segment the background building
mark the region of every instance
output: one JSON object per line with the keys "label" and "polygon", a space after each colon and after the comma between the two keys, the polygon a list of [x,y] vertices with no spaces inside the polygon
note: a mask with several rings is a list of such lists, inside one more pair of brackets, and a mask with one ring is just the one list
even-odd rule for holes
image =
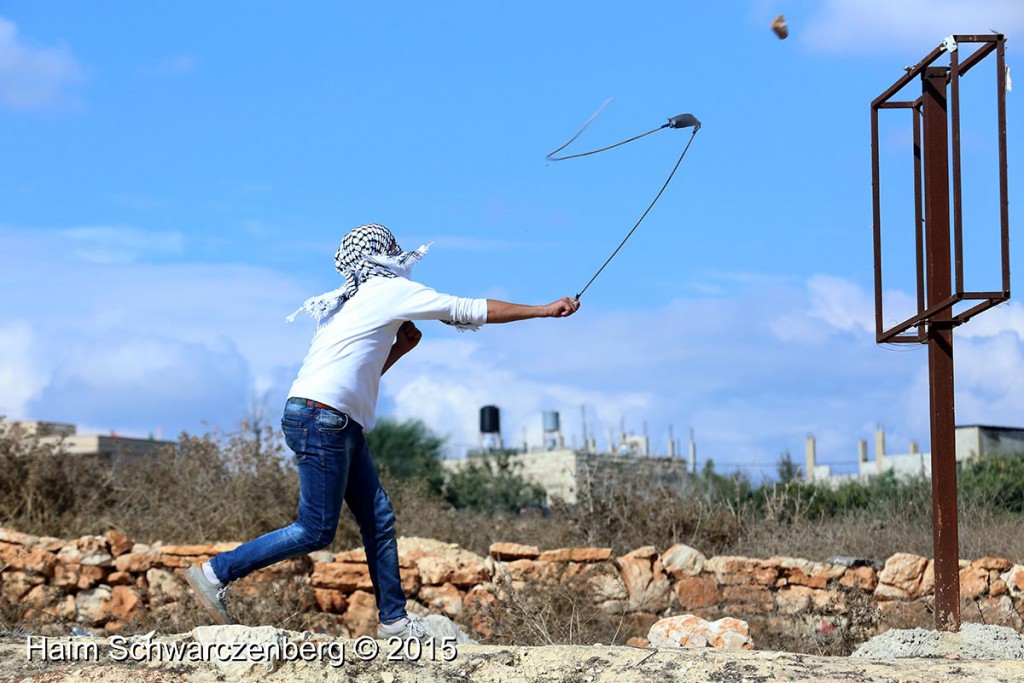
{"label": "background building", "polygon": [[36,437],[40,443],[59,445],[66,454],[79,456],[98,455],[129,458],[152,455],[173,450],[178,444],[174,441],[150,438],[146,439],[120,436],[116,434],[105,435],[93,434],[79,435],[74,424],[40,421],[1,421],[0,430],[19,429],[23,437]]}
{"label": "background building", "polygon": [[[911,442],[907,453],[886,453],[885,432],[880,429],[875,432],[874,459],[869,461],[867,442],[863,440],[858,442],[857,474],[833,475],[831,465],[817,465],[816,443],[813,436],[807,437],[805,479],[839,484],[848,481],[863,481],[891,470],[898,477],[907,478],[919,476],[931,478],[931,453],[919,451],[916,442]],[[958,466],[975,458],[1024,456],[1024,428],[977,425],[963,425],[955,429],[956,459]]]}

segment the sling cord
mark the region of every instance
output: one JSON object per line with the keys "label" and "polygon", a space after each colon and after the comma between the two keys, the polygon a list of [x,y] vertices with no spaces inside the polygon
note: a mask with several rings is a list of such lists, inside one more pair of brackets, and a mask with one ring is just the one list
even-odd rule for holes
{"label": "sling cord", "polygon": [[[623,240],[583,288],[575,297],[577,301],[621,249],[646,217],[664,192],[679,167],[700,127],[699,121],[690,117],[692,122],[685,125],[693,125],[694,129],[689,140],[663,185],[643,213]],[[604,103],[599,109],[569,141],[547,155],[547,160],[558,161],[582,157],[603,152],[636,140],[668,127],[684,127],[677,124],[684,115],[674,117],[667,123],[652,130],[608,146],[586,152],[559,157],[553,156],[567,147],[580,135],[608,104],[610,100]]]}

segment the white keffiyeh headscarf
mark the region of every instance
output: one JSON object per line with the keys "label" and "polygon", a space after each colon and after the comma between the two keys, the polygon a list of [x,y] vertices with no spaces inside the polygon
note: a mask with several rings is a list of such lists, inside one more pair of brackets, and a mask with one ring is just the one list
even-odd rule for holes
{"label": "white keffiyeh headscarf", "polygon": [[[422,245],[413,251],[403,252],[392,233],[384,226],[377,224],[366,224],[354,228],[344,236],[335,255],[335,267],[345,280],[341,287],[306,300],[302,306],[285,319],[289,322],[293,322],[298,313],[304,310],[317,321],[318,327],[356,293],[362,283],[374,277],[408,277],[413,267],[428,251],[430,245]],[[476,328],[480,326],[443,321],[463,331]]]}

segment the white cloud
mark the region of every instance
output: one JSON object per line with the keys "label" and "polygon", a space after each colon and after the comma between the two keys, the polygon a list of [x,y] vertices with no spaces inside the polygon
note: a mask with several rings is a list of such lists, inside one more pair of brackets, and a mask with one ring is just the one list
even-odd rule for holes
{"label": "white cloud", "polygon": [[0,106],[18,110],[37,110],[59,105],[68,100],[67,88],[84,80],[83,71],[66,46],[38,48],[28,46],[18,38],[16,24],[0,16]]}
{"label": "white cloud", "polygon": [[799,33],[805,42],[814,49],[826,52],[869,54],[882,50],[903,52],[909,50],[923,54],[941,43],[944,37],[951,34],[990,33],[990,28],[1011,36],[1024,28],[1024,3],[1014,0],[900,0],[826,0]]}
{"label": "white cloud", "polygon": [[[522,375],[522,366],[497,360],[489,350],[486,341],[466,341],[462,339],[426,340],[413,357],[395,366],[386,377],[381,390],[395,402],[394,415],[400,419],[421,419],[433,429],[448,436],[455,452],[478,445],[480,408],[485,405],[498,405],[501,411],[502,432],[508,446],[517,446],[522,443],[525,429],[528,443],[537,444],[541,438],[541,411],[551,409],[562,410],[563,432],[581,439],[580,406],[589,406],[591,419],[603,424],[615,422],[624,414],[648,409],[654,398],[640,391],[586,389],[573,384],[571,377],[542,382]],[[602,444],[606,438],[599,434]]]}
{"label": "white cloud", "polygon": [[13,419],[25,418],[24,405],[37,394],[41,382],[47,381],[47,374],[36,356],[36,340],[31,326],[27,322],[21,321],[0,326],[0,415]]}
{"label": "white cloud", "polygon": [[99,264],[128,264],[149,256],[160,256],[180,254],[185,243],[182,233],[166,231],[149,231],[131,227],[109,226],[91,226],[63,230],[59,233],[71,241],[71,253],[76,258],[88,262]]}
{"label": "white cloud", "polygon": [[146,336],[117,336],[75,341],[54,368],[52,377],[38,397],[28,403],[27,408],[37,418],[66,421],[72,416],[74,422],[119,432],[146,434],[165,424],[201,433],[204,422],[229,429],[246,408],[251,392],[248,363],[231,344],[204,345]]}
{"label": "white cloud", "polygon": [[[419,418],[460,447],[477,445],[480,406],[499,405],[506,442],[519,445],[525,427],[530,444],[540,443],[541,410],[559,410],[566,440],[580,442],[583,406],[589,433],[605,448],[609,431],[648,432],[655,452],[666,453],[669,424],[684,442],[689,428],[695,428],[700,460],[710,456],[720,465],[773,469],[780,452],[802,453],[804,436],[816,435],[822,463],[855,462],[857,439],[871,439],[876,424],[885,426],[890,444],[928,443],[927,355],[923,346],[880,347],[874,343],[872,299],[869,289],[839,277],[820,275],[803,282],[734,278],[714,296],[694,295],[656,308],[582,312],[566,320],[541,320],[490,326],[475,334],[457,334],[441,324],[423,323],[424,342],[384,376],[381,405],[400,419]],[[6,303],[0,335],[0,410],[16,416],[74,422],[143,435],[160,424],[169,436],[182,428],[199,429],[204,421],[228,428],[248,409],[253,392],[268,392],[273,416],[307,348],[313,325],[304,319],[288,326],[282,319],[318,287],[266,268],[228,264],[130,263],[110,266],[68,257],[66,234],[0,230],[4,250],[0,290],[20,292]],[[1024,311],[1015,302],[984,313],[956,331],[958,421],[1023,425]],[[911,299],[893,291],[888,299]]]}
{"label": "white cloud", "polygon": [[[307,289],[269,269],[228,264],[132,263],[104,264],[78,258],[68,246],[70,236],[57,232],[0,230],[0,242],[6,244],[0,274],[0,290],[20,293],[5,303],[5,326],[0,334],[1,366],[16,374],[14,383],[0,382],[0,405],[10,414],[43,419],[39,411],[59,408],[68,414],[45,414],[46,418],[73,422],[83,420],[127,432],[144,423],[138,410],[123,411],[124,393],[131,393],[131,402],[153,413],[144,424],[161,423],[171,434],[185,426],[195,430],[204,419],[229,428],[248,406],[252,392],[270,392],[270,399],[281,399],[308,344],[309,326],[285,324],[284,317],[308,295]],[[128,233],[140,238],[135,245],[140,251],[161,242],[165,251],[174,247],[176,240],[141,231]],[[189,393],[180,382],[186,380],[224,400],[217,407]],[[80,400],[68,403],[56,387]],[[191,367],[203,370],[198,376],[191,372]]]}
{"label": "white cloud", "polygon": [[[695,428],[700,462],[710,456],[720,465],[742,467],[755,474],[772,471],[779,455],[787,450],[801,458],[806,435],[817,437],[819,461],[853,467],[859,438],[871,441],[875,426],[884,427],[892,451],[913,440],[928,447],[927,356],[924,345],[877,346],[874,341],[873,300],[866,289],[839,277],[819,275],[800,285],[761,283],[727,297],[681,300],[656,310],[581,314],[564,321],[539,321],[487,328],[474,337],[438,338],[428,325],[422,348],[390,370],[382,390],[400,418],[420,418],[461,446],[477,445],[479,407],[493,403],[501,408],[505,442],[519,445],[525,426],[530,444],[540,443],[540,413],[547,408],[561,411],[565,436],[580,438],[580,406],[586,406],[588,431],[605,447],[609,430],[618,434],[623,417],[628,432],[641,433],[645,422],[655,452],[666,453],[669,424],[684,441],[689,427]],[[1024,341],[1013,329],[1019,316],[1012,308],[1009,314],[958,345],[958,420],[1024,425],[1016,407],[1023,405]],[[888,292],[889,300],[912,301],[904,292]]]}

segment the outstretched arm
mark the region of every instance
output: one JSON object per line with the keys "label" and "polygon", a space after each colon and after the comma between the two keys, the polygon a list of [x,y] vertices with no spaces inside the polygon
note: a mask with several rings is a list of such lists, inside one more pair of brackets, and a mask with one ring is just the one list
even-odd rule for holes
{"label": "outstretched arm", "polygon": [[491,299],[487,299],[487,323],[504,323],[535,318],[552,317],[568,317],[579,309],[579,301],[568,297],[564,297],[545,306],[532,306],[510,303]]}

